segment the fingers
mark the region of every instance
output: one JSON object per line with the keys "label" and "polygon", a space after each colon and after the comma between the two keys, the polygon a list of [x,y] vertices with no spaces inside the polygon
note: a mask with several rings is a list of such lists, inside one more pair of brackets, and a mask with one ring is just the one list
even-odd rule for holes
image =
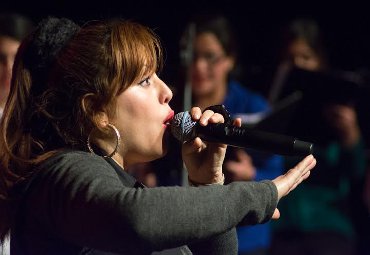
{"label": "fingers", "polygon": [[304,180],[310,175],[310,171],[316,164],[316,159],[311,155],[309,155],[293,168],[288,171],[285,175],[280,176],[273,180],[278,190],[278,197],[279,199],[287,195],[290,191],[294,189]]}
{"label": "fingers", "polygon": [[206,147],[205,146],[205,145],[199,137],[198,137],[194,139],[191,145],[193,150],[194,151],[199,152]]}
{"label": "fingers", "polygon": [[202,113],[200,108],[198,107],[193,107],[190,112],[193,120],[198,121],[199,121],[200,125],[205,126],[209,123],[224,123],[224,118],[221,114],[217,113],[212,112],[214,111],[208,110],[207,110]]}
{"label": "fingers", "polygon": [[316,164],[316,159],[312,156],[314,155],[308,155],[299,163],[292,169],[287,173],[295,176],[293,177],[297,177],[298,178],[306,173],[306,172],[311,170]]}
{"label": "fingers", "polygon": [[221,114],[217,113],[212,112],[214,111],[206,110],[202,115],[199,121],[201,125],[205,126],[209,123],[222,123],[224,122],[224,118]]}
{"label": "fingers", "polygon": [[280,217],[280,213],[278,208],[275,208],[275,210],[272,216],[272,219],[279,219]]}
{"label": "fingers", "polygon": [[[311,155],[309,155],[297,165],[292,169],[287,172],[284,176],[280,176],[274,180],[274,182],[278,190],[278,199],[279,199],[287,195],[291,191],[295,189],[300,183],[309,177],[311,170],[315,167],[316,163],[316,159]],[[273,214],[272,219],[278,219],[280,216],[280,211],[276,208]]]}
{"label": "fingers", "polygon": [[243,161],[243,160],[252,162],[252,158],[251,157],[244,149],[238,149],[240,148],[236,149],[235,148],[235,153],[237,160],[242,161]]}
{"label": "fingers", "polygon": [[305,179],[309,176],[310,172],[310,171],[316,164],[316,159],[311,155],[309,155],[297,165],[293,169],[289,170],[286,177],[291,179],[291,186],[289,189],[288,193],[292,190]]}
{"label": "fingers", "polygon": [[233,125],[237,127],[241,127],[242,122],[241,119],[242,118],[236,118],[235,120],[234,118]]}
{"label": "fingers", "polygon": [[202,151],[205,147],[205,145],[199,137],[197,137],[193,140],[185,143],[183,144],[187,146],[184,146],[183,148],[183,152],[184,154],[188,154],[196,152],[198,152]]}
{"label": "fingers", "polygon": [[[224,123],[224,118],[221,114],[217,113],[214,113],[214,112],[210,110],[206,110],[206,111],[202,113],[201,109],[198,107],[193,107],[190,112],[193,120],[201,122],[200,123],[200,124],[205,126],[206,125],[209,123]],[[235,118],[233,121],[233,125],[239,127],[241,127],[242,123],[241,118]]]}
{"label": "fingers", "polygon": [[198,107],[193,107],[190,112],[190,113],[192,117],[192,119],[197,121],[201,117],[202,113],[201,109]]}
{"label": "fingers", "polygon": [[296,181],[286,194],[287,194],[291,191],[295,189],[302,181],[308,178],[311,172],[309,171],[307,172]]}

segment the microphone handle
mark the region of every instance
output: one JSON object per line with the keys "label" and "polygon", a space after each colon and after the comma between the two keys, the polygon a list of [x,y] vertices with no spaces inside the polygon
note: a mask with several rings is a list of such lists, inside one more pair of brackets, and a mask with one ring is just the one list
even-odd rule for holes
{"label": "microphone handle", "polygon": [[230,125],[226,125],[222,123],[217,124],[211,124],[206,126],[202,126],[198,124],[194,130],[196,130],[196,135],[205,140],[211,142],[225,143],[231,146],[254,149],[287,156],[306,156],[313,153],[313,145],[314,144],[298,140],[293,137],[245,128],[241,128]]}

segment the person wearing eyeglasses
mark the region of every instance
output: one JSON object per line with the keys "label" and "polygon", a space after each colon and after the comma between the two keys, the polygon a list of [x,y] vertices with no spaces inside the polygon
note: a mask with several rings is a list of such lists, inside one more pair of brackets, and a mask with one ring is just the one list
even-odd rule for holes
{"label": "person wearing eyeglasses", "polygon": [[[246,116],[254,116],[257,118],[270,110],[267,100],[260,94],[248,88],[237,80],[238,64],[238,43],[232,24],[225,16],[213,13],[207,16],[203,15],[198,17],[194,17],[190,23],[194,26],[193,54],[190,66],[192,98],[192,104],[203,109],[211,105],[223,104],[233,117],[242,114]],[[238,181],[244,181],[270,179],[275,177],[282,173],[283,161],[281,156],[250,150],[229,147],[226,159],[224,163],[225,174],[227,182]],[[240,226],[237,228],[238,240],[238,254],[266,254],[268,248],[270,243],[270,229],[269,222],[265,224],[256,226]]]}
{"label": "person wearing eyeglasses", "polygon": [[[285,216],[277,223],[272,223],[272,242],[271,255],[290,254],[298,254],[305,255],[314,254],[319,255],[334,254],[339,255],[368,254],[369,248],[363,244],[368,235],[369,218],[363,210],[362,195],[367,164],[364,134],[359,122],[358,101],[356,93],[347,89],[345,94],[341,88],[342,84],[350,81],[342,70],[337,70],[329,55],[328,38],[318,20],[311,18],[299,17],[285,24],[279,54],[279,64],[276,69],[275,78],[270,89],[270,99],[272,104],[281,100],[291,92],[300,90],[303,94],[301,105],[292,122],[290,129],[293,135],[302,137],[315,143],[315,155],[320,163],[315,176],[295,193],[294,197],[288,199],[281,204],[281,210]],[[293,157],[286,160],[285,166],[294,165],[297,160]],[[320,95],[321,99],[311,100],[312,96]],[[327,92],[323,86],[336,88]],[[312,123],[309,129],[304,125]],[[294,79],[300,75],[304,78]],[[357,88],[352,84],[353,91]],[[315,80],[309,78],[315,76]]]}

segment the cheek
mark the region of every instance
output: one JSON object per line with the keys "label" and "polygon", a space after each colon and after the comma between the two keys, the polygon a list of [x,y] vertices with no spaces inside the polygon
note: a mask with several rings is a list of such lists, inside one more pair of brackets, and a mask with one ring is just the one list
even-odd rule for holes
{"label": "cheek", "polygon": [[229,70],[228,66],[224,65],[220,65],[220,66],[215,67],[212,73],[214,79],[221,80],[223,80],[228,76]]}
{"label": "cheek", "polygon": [[145,93],[137,87],[130,87],[120,96],[117,103],[117,107],[119,115],[122,120],[129,120],[129,121],[133,119],[140,119],[140,116],[144,114],[147,110],[147,105],[150,104],[150,95],[147,94],[149,93]]}
{"label": "cheek", "polygon": [[137,95],[134,97],[128,98],[124,103],[120,105],[118,114],[118,118],[116,120],[119,124],[123,133],[126,134],[128,139],[135,138],[133,139],[137,140],[145,139],[148,132],[150,132],[151,124],[151,116],[153,116],[153,109],[156,109],[157,105],[153,105],[152,99],[150,98],[141,97]]}
{"label": "cheek", "polygon": [[191,67],[191,72],[192,78],[196,80],[203,79],[204,79],[209,76],[209,71],[207,67],[203,65],[197,64],[193,64]]}
{"label": "cheek", "polygon": [[134,125],[128,127],[128,130],[122,132],[124,136],[123,144],[125,144],[126,160],[133,162],[144,162],[151,161],[163,156],[166,150],[166,146],[164,144],[164,134],[162,130],[163,128],[155,123],[153,123],[150,119],[142,122],[138,122]]}

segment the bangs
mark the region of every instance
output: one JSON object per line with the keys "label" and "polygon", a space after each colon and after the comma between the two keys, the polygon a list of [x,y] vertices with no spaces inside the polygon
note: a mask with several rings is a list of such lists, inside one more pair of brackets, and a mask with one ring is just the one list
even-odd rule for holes
{"label": "bangs", "polygon": [[122,86],[119,92],[121,92],[131,85],[138,81],[145,76],[161,70],[163,65],[163,59],[162,50],[159,39],[155,33],[149,29],[137,23],[126,21],[120,21],[112,30],[112,45],[113,64],[115,67],[117,82]]}

